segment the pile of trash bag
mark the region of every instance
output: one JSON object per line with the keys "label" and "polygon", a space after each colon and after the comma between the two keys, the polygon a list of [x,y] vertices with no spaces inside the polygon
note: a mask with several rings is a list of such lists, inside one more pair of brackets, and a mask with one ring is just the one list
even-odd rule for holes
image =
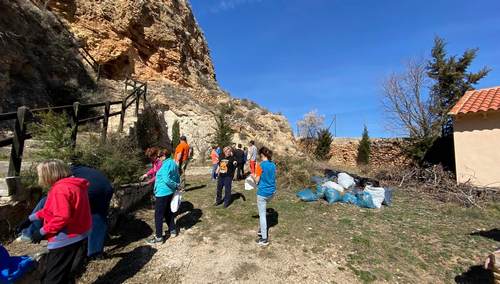
{"label": "pile of trash bag", "polygon": [[380,187],[380,183],[376,180],[333,170],[325,170],[324,177],[315,176],[310,180],[316,184],[315,192],[309,188],[303,189],[297,193],[297,197],[302,200],[308,202],[317,201],[321,199],[325,199],[330,204],[338,202],[349,204],[353,204],[359,207],[366,208],[380,208],[384,205],[390,206],[392,202],[392,189]]}
{"label": "pile of trash bag", "polygon": [[10,256],[6,249],[0,245],[0,284],[7,284],[14,283],[27,273],[33,269],[35,265],[35,261],[31,257],[27,256]]}

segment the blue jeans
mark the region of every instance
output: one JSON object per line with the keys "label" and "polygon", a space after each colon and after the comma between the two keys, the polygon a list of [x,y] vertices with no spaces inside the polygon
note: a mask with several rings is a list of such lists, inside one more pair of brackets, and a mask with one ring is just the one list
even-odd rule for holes
{"label": "blue jeans", "polygon": [[262,238],[263,239],[267,239],[268,237],[267,216],[266,210],[267,206],[267,202],[269,202],[272,198],[272,196],[268,197],[264,197],[259,195],[257,195],[257,203],[259,215],[260,226],[260,230]]}
{"label": "blue jeans", "polygon": [[99,214],[92,214],[92,228],[90,233],[88,237],[88,249],[87,256],[91,256],[102,253],[104,249],[104,243],[106,238],[107,232],[107,218]]}
{"label": "blue jeans", "polygon": [[[22,230],[21,234],[21,238],[25,240],[30,241],[33,234],[36,230],[40,230],[42,228],[43,224],[41,220],[36,220],[32,222],[30,226]],[[31,214],[33,214],[39,211],[44,207],[47,198],[45,195],[37,204],[33,210]]]}

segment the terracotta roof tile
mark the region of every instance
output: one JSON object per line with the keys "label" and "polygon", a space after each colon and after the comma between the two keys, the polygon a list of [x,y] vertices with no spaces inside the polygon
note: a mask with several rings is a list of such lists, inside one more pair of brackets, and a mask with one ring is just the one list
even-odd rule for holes
{"label": "terracotta roof tile", "polygon": [[500,86],[491,88],[476,90],[467,91],[464,95],[455,105],[448,114],[453,115],[479,112],[494,111],[500,110]]}

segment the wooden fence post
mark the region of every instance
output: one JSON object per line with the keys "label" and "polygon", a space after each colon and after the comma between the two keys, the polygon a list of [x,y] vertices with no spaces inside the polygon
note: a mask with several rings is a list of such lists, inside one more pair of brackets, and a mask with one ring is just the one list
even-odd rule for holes
{"label": "wooden fence post", "polygon": [[110,110],[110,102],[108,101],[106,101],[104,111],[103,126],[101,138],[101,142],[104,143],[106,142],[108,125]]}
{"label": "wooden fence post", "polygon": [[135,115],[137,118],[139,111],[139,105],[140,101],[141,93],[139,90],[135,89],[134,88],[135,92],[135,101],[136,105],[135,110]]}
{"label": "wooden fence post", "polygon": [[126,107],[126,100],[124,99],[123,98],[121,107],[120,120],[118,130],[120,132],[122,132],[123,131],[125,115]]}
{"label": "wooden fence post", "polygon": [[22,157],[24,148],[24,144],[26,132],[26,125],[25,121],[28,108],[23,106],[18,108],[17,113],[17,117],[15,123],[13,142],[12,144],[11,151],[9,166],[8,171],[8,176],[12,177],[19,176],[21,171]]}
{"label": "wooden fence post", "polygon": [[147,92],[147,82],[144,86],[143,99],[143,108],[146,109],[147,100],[146,96]]}
{"label": "wooden fence post", "polygon": [[73,105],[73,114],[71,117],[71,122],[70,120],[71,126],[71,139],[72,145],[71,145],[73,149],[76,147],[76,142],[78,130],[79,112],[79,102],[75,102]]}

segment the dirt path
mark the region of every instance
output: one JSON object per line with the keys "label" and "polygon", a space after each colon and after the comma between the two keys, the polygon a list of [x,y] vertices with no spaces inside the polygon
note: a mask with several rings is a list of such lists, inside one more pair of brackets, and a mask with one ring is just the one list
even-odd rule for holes
{"label": "dirt path", "polygon": [[[297,248],[293,248],[277,243],[265,248],[257,247],[253,240],[255,231],[245,231],[238,235],[231,233],[222,233],[217,237],[207,233],[190,221],[203,222],[203,218],[196,220],[197,216],[193,216],[192,210],[180,216],[177,220],[189,220],[182,227],[181,233],[178,237],[168,240],[162,245],[149,246],[144,241],[152,232],[153,210],[143,209],[131,215],[129,219],[124,222],[120,234],[124,235],[111,241],[117,245],[107,247],[108,259],[91,262],[80,280],[83,283],[226,283],[288,283],[293,282],[322,283],[356,283],[355,277],[347,272],[338,270],[339,264],[319,256],[309,256]],[[214,227],[213,230],[218,232],[220,228]]]}

